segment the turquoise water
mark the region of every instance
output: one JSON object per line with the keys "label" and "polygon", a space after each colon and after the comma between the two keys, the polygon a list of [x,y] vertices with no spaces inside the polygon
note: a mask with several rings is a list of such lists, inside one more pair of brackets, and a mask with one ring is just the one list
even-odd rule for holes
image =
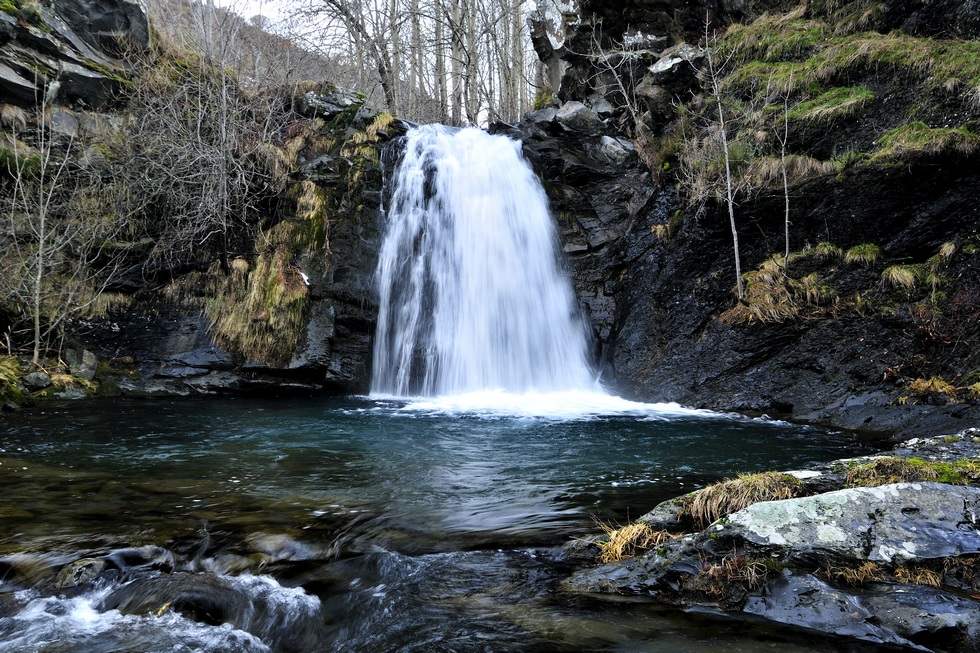
{"label": "turquoise water", "polygon": [[797,468],[866,451],[852,437],[784,423],[659,406],[631,407],[604,415],[601,409],[533,418],[494,410],[461,412],[458,404],[365,400],[269,400],[212,398],[49,405],[4,419],[0,432],[0,526],[0,649],[7,651],[576,651],[842,650],[834,641],[818,647],[785,631],[667,610],[643,603],[618,603],[566,595],[559,584],[573,568],[559,556],[562,544],[597,530],[595,521],[620,522],[643,514],[659,501],[740,472]]}

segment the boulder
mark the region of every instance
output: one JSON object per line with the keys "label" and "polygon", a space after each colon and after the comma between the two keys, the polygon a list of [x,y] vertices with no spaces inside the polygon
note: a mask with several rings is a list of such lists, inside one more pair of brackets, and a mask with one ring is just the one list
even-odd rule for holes
{"label": "boulder", "polygon": [[40,371],[27,374],[22,380],[23,384],[29,391],[34,392],[45,389],[51,385],[51,377],[47,374]]}
{"label": "boulder", "polygon": [[776,580],[768,583],[762,596],[748,598],[743,609],[745,613],[758,616],[780,623],[853,638],[880,644],[889,644],[919,648],[905,638],[882,626],[876,614],[862,605],[858,597],[833,587],[810,574],[792,572],[786,569]]}
{"label": "boulder", "polygon": [[68,349],[64,353],[64,359],[73,375],[89,381],[93,380],[98,369],[99,361],[95,354],[88,350]]}
{"label": "boulder", "polygon": [[566,130],[589,133],[600,131],[603,127],[603,123],[598,114],[593,110],[580,102],[575,101],[571,102],[567,102],[560,108],[556,111],[556,119]]}
{"label": "boulder", "polygon": [[330,120],[351,107],[360,107],[364,102],[363,96],[350,91],[340,89],[328,94],[319,94],[312,92],[303,93],[296,101],[296,111],[307,118],[319,117],[325,120]]}
{"label": "boulder", "polygon": [[889,565],[937,559],[980,551],[980,488],[931,483],[900,483],[872,488],[851,488],[808,497],[754,504],[711,527],[713,536],[725,540],[734,539],[775,556],[797,558],[819,557],[855,562],[868,561]]}

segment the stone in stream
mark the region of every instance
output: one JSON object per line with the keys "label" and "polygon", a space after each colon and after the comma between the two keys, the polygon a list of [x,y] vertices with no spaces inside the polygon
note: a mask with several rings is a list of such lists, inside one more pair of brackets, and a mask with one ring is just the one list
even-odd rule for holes
{"label": "stone in stream", "polygon": [[[680,606],[710,605],[813,631],[920,650],[949,651],[980,651],[980,609],[974,570],[980,549],[980,488],[931,482],[907,482],[871,487],[841,489],[793,499],[756,503],[716,521],[703,531],[675,539],[637,557],[578,572],[565,582],[564,589],[574,592],[646,596],[662,603]],[[647,514],[642,520],[654,528],[680,525],[676,517],[683,500],[675,498]],[[896,582],[916,578],[943,586],[935,587]],[[921,447],[908,454],[925,452]]]}
{"label": "stone in stream", "polygon": [[853,561],[869,561],[888,565],[956,556],[980,551],[980,488],[952,486],[940,483],[900,483],[878,487],[845,489],[807,497],[753,504],[710,528],[714,537],[727,540],[734,538],[771,555],[791,558],[817,555]]}

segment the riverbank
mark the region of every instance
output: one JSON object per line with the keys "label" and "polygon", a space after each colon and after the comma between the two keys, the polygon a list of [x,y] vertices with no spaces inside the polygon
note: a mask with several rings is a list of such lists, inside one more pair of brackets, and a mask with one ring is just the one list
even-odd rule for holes
{"label": "riverbank", "polygon": [[610,530],[605,537],[574,543],[565,550],[570,558],[592,557],[599,565],[573,574],[563,586],[568,591],[596,597],[631,596],[678,607],[714,610],[868,642],[932,651],[980,651],[980,475],[980,429],[970,428],[956,435],[910,440],[892,451],[830,463],[807,470],[746,475],[664,502],[625,529]]}

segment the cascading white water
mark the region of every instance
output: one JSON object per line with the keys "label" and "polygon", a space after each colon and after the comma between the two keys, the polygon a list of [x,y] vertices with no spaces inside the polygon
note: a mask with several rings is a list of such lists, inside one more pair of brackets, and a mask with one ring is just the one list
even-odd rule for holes
{"label": "cascading white water", "polygon": [[394,184],[387,212],[388,225],[378,264],[380,311],[375,343],[372,394],[402,396],[447,396],[491,389],[514,393],[597,389],[589,363],[587,336],[568,277],[562,274],[555,231],[541,184],[520,154],[520,143],[475,129],[455,129],[430,124],[409,131],[403,157],[389,182]]}

